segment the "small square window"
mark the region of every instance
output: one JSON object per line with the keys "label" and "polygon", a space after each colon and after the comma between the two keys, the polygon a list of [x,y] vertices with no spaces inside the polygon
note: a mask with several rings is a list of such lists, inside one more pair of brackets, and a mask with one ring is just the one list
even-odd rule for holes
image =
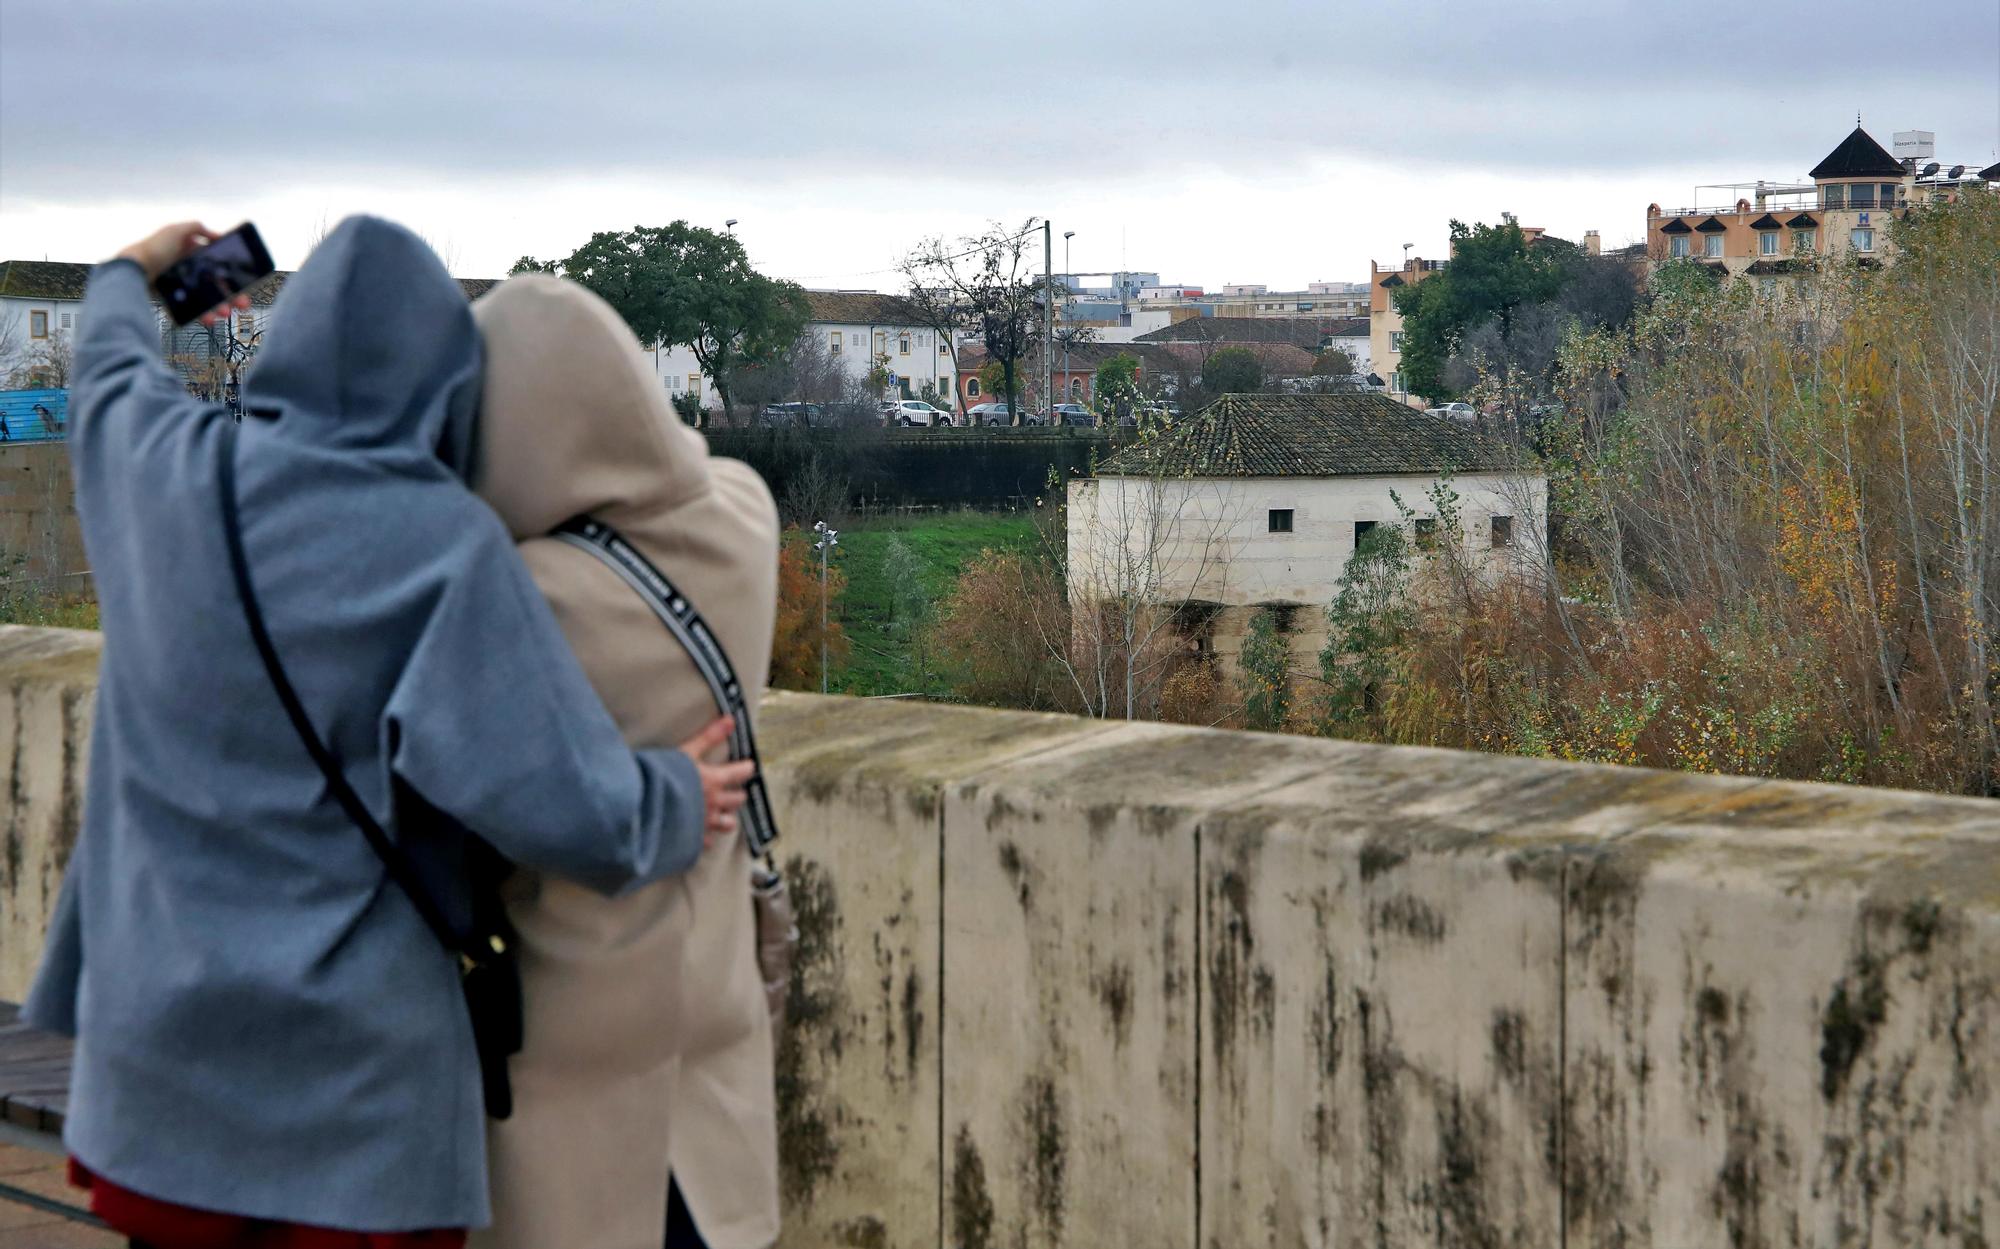
{"label": "small square window", "polygon": [[1512,516],[1495,515],[1491,519],[1491,546],[1495,548],[1504,548],[1513,546]]}
{"label": "small square window", "polygon": [[1854,249],[1860,252],[1872,252],[1874,248],[1874,232],[1872,228],[1856,228],[1851,231],[1851,242]]}
{"label": "small square window", "polygon": [[1724,240],[1721,234],[1710,234],[1704,238],[1704,257],[1709,258],[1721,258],[1724,254]]}
{"label": "small square window", "polygon": [[1760,254],[1764,256],[1777,256],[1780,251],[1780,234],[1776,231],[1760,231],[1759,240]]}
{"label": "small square window", "polygon": [[1849,208],[1873,208],[1876,203],[1875,188],[1874,184],[1853,184],[1849,189]]}
{"label": "small square window", "polygon": [[1690,254],[1689,240],[1686,235],[1676,235],[1671,238],[1669,244],[1669,253],[1672,258],[1687,258]]}
{"label": "small square window", "polygon": [[1438,523],[1436,518],[1422,517],[1414,520],[1413,528],[1416,546],[1421,550],[1432,551],[1437,550],[1438,540]]}
{"label": "small square window", "polygon": [[62,330],[68,330],[72,328],[73,324],[73,314],[68,312],[60,313],[59,320],[59,325]]}
{"label": "small square window", "polygon": [[1824,208],[1840,208],[1844,206],[1845,184],[1827,184],[1822,189],[1822,203]]}
{"label": "small square window", "polygon": [[30,337],[38,339],[48,338],[49,330],[49,313],[37,310],[30,313]]}
{"label": "small square window", "polygon": [[1400,331],[1392,331],[1389,336],[1390,338],[1390,351],[1401,352],[1403,343],[1404,332]]}
{"label": "small square window", "polygon": [[1371,520],[1354,522],[1354,542],[1357,550],[1377,526],[1378,522]]}
{"label": "small square window", "polygon": [[1268,531],[1272,533],[1293,533],[1294,509],[1270,509],[1268,513]]}
{"label": "small square window", "polygon": [[1813,229],[1795,231],[1794,236],[1794,246],[1796,251],[1802,253],[1812,253],[1815,249],[1816,233]]}

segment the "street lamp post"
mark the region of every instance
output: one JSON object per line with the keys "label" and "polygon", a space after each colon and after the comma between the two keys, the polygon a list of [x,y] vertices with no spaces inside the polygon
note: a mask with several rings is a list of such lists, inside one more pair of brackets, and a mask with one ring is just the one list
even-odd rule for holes
{"label": "street lamp post", "polygon": [[[1074,236],[1075,231],[1066,231],[1064,235],[1065,245],[1064,305],[1066,314],[1069,309],[1072,290],[1071,257],[1071,241]],[[1071,333],[1065,335],[1064,346],[1065,403],[1069,400],[1072,383],[1070,375],[1069,346],[1074,326]]]}
{"label": "street lamp post", "polygon": [[818,552],[820,561],[821,612],[821,636],[820,649],[822,694],[828,693],[827,646],[828,600],[828,558],[830,550],[837,546],[837,531],[826,525],[824,521],[818,521],[813,528],[818,536],[813,547]]}
{"label": "street lamp post", "polygon": [[1043,361],[1044,381],[1043,396],[1052,427],[1054,423],[1053,370],[1053,336],[1054,302],[1052,252],[1052,231],[1050,222],[1046,217],[1043,221],[1044,247],[1044,268],[1045,282],[1043,295],[1044,329]]}

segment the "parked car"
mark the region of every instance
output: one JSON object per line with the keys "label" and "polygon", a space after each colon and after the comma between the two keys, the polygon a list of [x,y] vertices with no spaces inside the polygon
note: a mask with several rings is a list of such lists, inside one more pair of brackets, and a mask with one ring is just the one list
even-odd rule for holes
{"label": "parked car", "polygon": [[950,414],[926,402],[918,400],[904,400],[891,403],[887,416],[891,424],[903,427],[922,427],[945,426],[952,424],[952,418]]}
{"label": "parked car", "polygon": [[1461,402],[1454,402],[1426,409],[1428,415],[1470,422],[1476,419],[1478,413],[1471,405]]}
{"label": "parked car", "polygon": [[967,413],[968,419],[975,425],[984,427],[1003,426],[1012,425],[1011,410],[1006,402],[991,402],[973,406]]}
{"label": "parked car", "polygon": [[768,405],[760,412],[760,422],[769,427],[798,427],[821,428],[825,423],[823,406],[815,403],[785,403]]}
{"label": "parked car", "polygon": [[1056,420],[1067,426],[1088,428],[1095,427],[1097,422],[1096,414],[1081,404],[1057,404],[1053,410]]}

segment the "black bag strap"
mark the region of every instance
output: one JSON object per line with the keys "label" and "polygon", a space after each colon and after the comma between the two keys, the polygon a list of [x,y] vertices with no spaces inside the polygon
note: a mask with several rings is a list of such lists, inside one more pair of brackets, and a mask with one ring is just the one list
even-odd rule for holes
{"label": "black bag strap", "polygon": [[439,942],[452,952],[476,961],[486,953],[472,942],[460,940],[424,886],[405,852],[391,839],[347,781],[338,760],[320,739],[283,667],[270,636],[252,582],[241,535],[235,484],[236,427],[226,424],[219,473],[221,507],[231,570],[249,629],[273,687],[302,743],[323,775],[336,802],[359,829],[383,863],[389,875],[405,893]]}
{"label": "black bag strap", "polygon": [[551,535],[598,557],[645,601],[677,641],[687,650],[708,687],[720,712],[731,717],[733,725],[730,747],[731,760],[750,760],[758,766],[746,789],[743,826],[753,858],[765,858],[778,834],[758,754],[743,686],[718,639],[691,600],[677,589],[673,582],[612,527],[587,516],[578,516],[557,527]]}

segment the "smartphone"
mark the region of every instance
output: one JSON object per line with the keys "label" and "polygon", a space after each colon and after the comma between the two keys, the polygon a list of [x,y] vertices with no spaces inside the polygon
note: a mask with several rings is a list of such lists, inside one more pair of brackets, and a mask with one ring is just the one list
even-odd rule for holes
{"label": "smartphone", "polygon": [[252,286],[275,270],[259,232],[247,221],[174,264],[155,280],[154,287],[176,325],[185,325]]}

